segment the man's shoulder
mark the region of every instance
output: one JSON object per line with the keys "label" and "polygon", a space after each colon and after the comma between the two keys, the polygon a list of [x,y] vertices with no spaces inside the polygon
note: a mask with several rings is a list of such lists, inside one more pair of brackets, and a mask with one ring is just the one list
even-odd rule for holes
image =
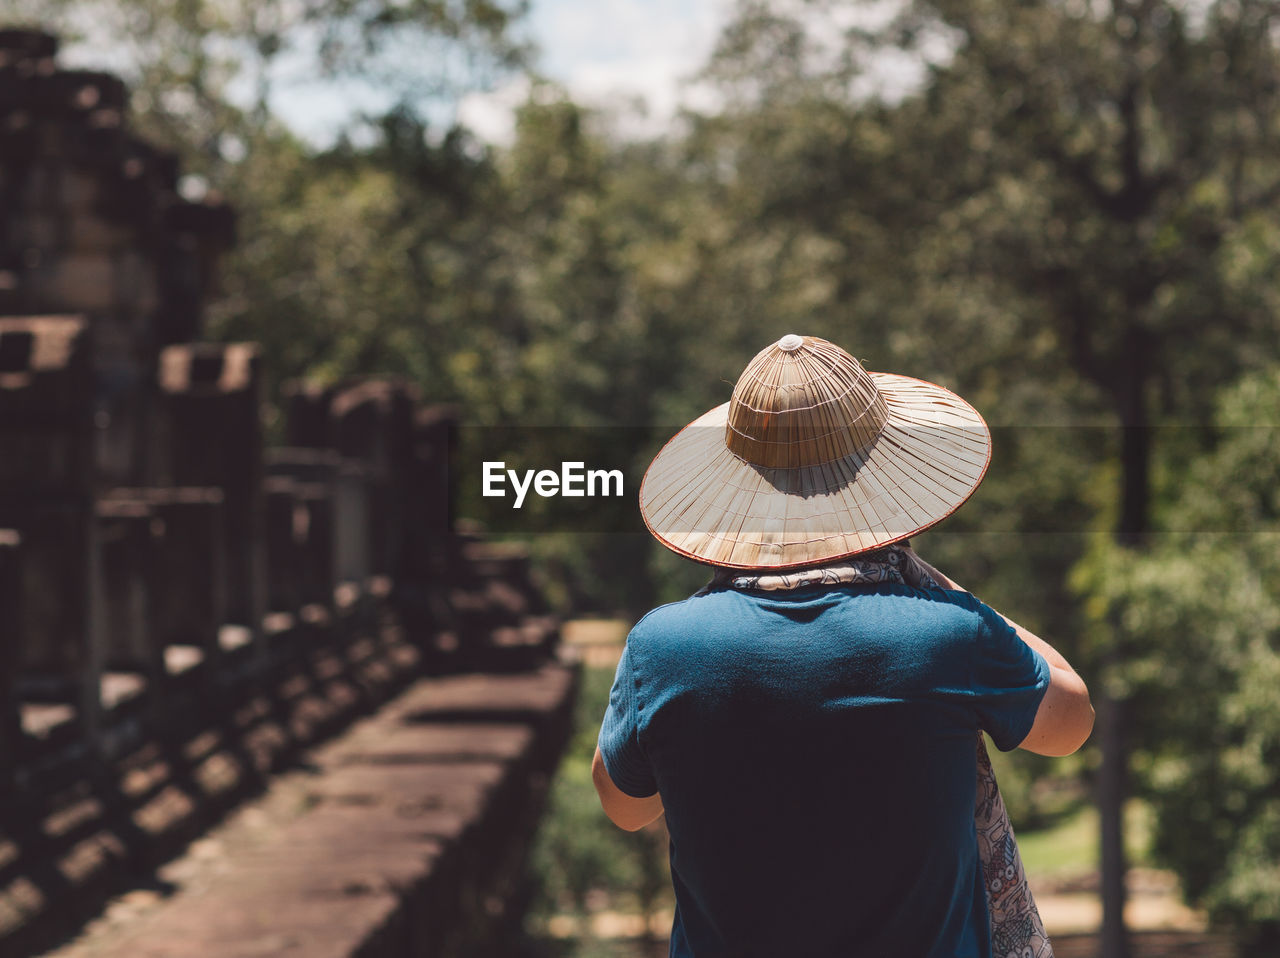
{"label": "man's shoulder", "polygon": [[631,638],[643,638],[668,635],[674,632],[680,632],[710,616],[723,615],[731,604],[737,601],[740,594],[725,590],[704,589],[684,599],[658,606],[644,615],[631,630]]}
{"label": "man's shoulder", "polygon": [[918,589],[903,585],[885,584],[874,587],[852,585],[823,590],[804,589],[787,592],[760,592],[713,588],[704,589],[687,598],[656,607],[641,618],[632,629],[629,640],[637,643],[653,639],[669,641],[671,636],[689,634],[690,627],[704,627],[712,621],[721,622],[745,615],[763,604],[774,604],[775,609],[793,603],[800,605],[812,600],[817,595],[830,602],[830,611],[861,616],[877,606],[882,614],[910,614],[914,619],[927,616],[950,621],[953,625],[968,624],[976,625],[983,617],[984,604],[970,593],[956,590]]}

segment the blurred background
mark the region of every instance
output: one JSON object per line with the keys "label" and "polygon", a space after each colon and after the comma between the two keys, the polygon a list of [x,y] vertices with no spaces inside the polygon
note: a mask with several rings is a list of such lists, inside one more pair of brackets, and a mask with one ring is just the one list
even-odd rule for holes
{"label": "blurred background", "polygon": [[[1280,4],[1261,0],[747,0],[689,3],[445,0],[14,0],[5,18],[60,37],[59,65],[118,74],[128,87],[128,126],[181,164],[173,187],[185,203],[235,210],[235,233],[204,301],[203,338],[259,344],[265,440],[288,440],[288,397],[373,376],[394,378],[423,403],[451,402],[477,428],[527,426],[557,462],[556,430],[582,430],[595,454],[641,472],[656,448],[634,426],[662,437],[727,398],[736,375],[758,350],[787,332],[825,336],[872,368],[938,381],[968,398],[994,427],[995,455],[987,480],[961,512],[913,543],[936,566],[1061,649],[1089,681],[1100,716],[1092,742],[1070,760],[998,755],[1000,782],[1059,955],[1280,955],[1280,183]],[[670,902],[662,832],[616,833],[596,808],[587,766],[620,641],[638,614],[698,588],[706,575],[634,532],[609,529],[529,537],[534,573],[582,660],[578,719],[532,854],[534,891],[523,948],[542,955],[664,954]],[[462,487],[459,511],[479,505],[476,489]]]}

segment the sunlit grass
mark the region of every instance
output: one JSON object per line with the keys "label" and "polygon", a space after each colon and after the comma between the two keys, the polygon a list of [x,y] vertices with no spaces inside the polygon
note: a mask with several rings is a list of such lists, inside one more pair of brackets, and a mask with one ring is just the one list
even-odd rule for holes
{"label": "sunlit grass", "polygon": [[[1029,873],[1040,876],[1060,876],[1090,872],[1098,868],[1099,854],[1099,818],[1096,806],[1086,805],[1049,828],[1035,831],[1018,831],[1017,822],[1013,823],[1024,864]],[[1126,807],[1126,847],[1129,864],[1141,866],[1150,864],[1148,850],[1152,815],[1149,805],[1134,799]]]}

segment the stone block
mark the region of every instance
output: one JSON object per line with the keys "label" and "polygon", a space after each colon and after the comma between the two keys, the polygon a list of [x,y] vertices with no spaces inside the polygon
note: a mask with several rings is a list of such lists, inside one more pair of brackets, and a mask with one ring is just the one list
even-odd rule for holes
{"label": "stone block", "polygon": [[29,270],[25,277],[26,293],[35,309],[56,311],[83,312],[100,312],[110,310],[117,306],[116,267],[114,258],[106,253],[77,253],[50,259]]}
{"label": "stone block", "polygon": [[374,505],[370,481],[362,464],[344,460],[334,479],[333,514],[333,544],[334,578],[337,583],[357,583],[363,587],[371,577],[379,572],[373,561],[374,539],[371,533],[371,513]]}
{"label": "stone block", "polygon": [[294,612],[302,607],[302,585],[305,544],[305,506],[302,500],[300,485],[296,480],[283,476],[273,476],[264,480],[264,520],[267,563],[268,609],[274,612]]}
{"label": "stone block", "polygon": [[117,307],[137,317],[148,317],[161,305],[160,286],[155,262],[153,258],[136,250],[126,250],[117,254],[115,258],[115,270],[113,278],[115,292],[114,297]]}
{"label": "stone block", "polygon": [[33,248],[46,252],[58,250],[62,245],[60,221],[55,215],[45,212],[15,217],[11,222],[11,242],[14,247],[21,249]]}
{"label": "stone block", "polygon": [[266,609],[266,565],[263,490],[262,434],[260,412],[262,373],[258,347],[249,343],[223,344],[208,343],[171,346],[161,351],[157,376],[159,392],[152,456],[159,484],[220,487],[224,495],[225,540],[228,545],[229,621],[258,629]]}
{"label": "stone block", "polygon": [[453,536],[456,506],[456,479],[449,465],[456,456],[459,415],[457,407],[449,405],[434,405],[420,408],[415,412],[413,455],[409,471],[408,488],[413,491],[406,501],[406,538],[396,577],[403,582],[426,582],[447,574],[455,559]]}
{"label": "stone block", "polygon": [[334,429],[330,410],[333,388],[300,380],[289,380],[282,385],[281,392],[285,416],[285,446],[297,448],[330,449],[334,443]]}
{"label": "stone block", "polygon": [[154,418],[153,386],[150,376],[150,365],[119,353],[126,343],[120,326],[107,319],[95,325],[95,346],[101,346],[108,334],[115,333],[114,340],[106,343],[106,349],[98,348],[94,381],[96,388],[95,405],[94,470],[101,487],[146,485],[148,476],[147,458],[152,442],[152,422]]}
{"label": "stone block", "polygon": [[0,29],[0,66],[8,66],[31,60],[48,60],[55,56],[58,46],[57,36],[39,30],[18,28]]}
{"label": "stone block", "polygon": [[78,684],[85,670],[91,667],[101,651],[90,646],[93,597],[91,581],[95,542],[92,500],[86,498],[58,498],[33,494],[23,497],[13,495],[0,497],[0,528],[15,529],[22,537],[21,588],[24,601],[18,617],[21,642],[14,654],[14,669],[36,679],[37,684],[65,697]]}
{"label": "stone block", "polygon": [[133,238],[131,232],[123,226],[106,220],[89,212],[84,212],[71,217],[65,230],[65,239],[68,251],[75,253],[114,253],[126,247]]}
{"label": "stone block", "polygon": [[0,317],[0,495],[10,496],[36,492],[42,495],[90,491],[92,479],[92,379],[87,325],[82,318],[70,316]]}
{"label": "stone block", "polygon": [[23,638],[21,571],[21,536],[14,530],[0,528],[0,608],[4,608],[5,626],[0,633],[0,785],[6,781],[12,757],[17,753],[21,739],[21,721],[14,679],[17,652]]}
{"label": "stone block", "polygon": [[152,511],[157,534],[162,535],[149,590],[151,646],[187,645],[201,648],[208,658],[220,654],[218,638],[220,628],[227,620],[226,552],[223,493],[221,489],[198,487],[155,488],[111,488],[102,499],[108,502],[130,502],[146,505]]}
{"label": "stone block", "polygon": [[96,71],[60,69],[38,77],[39,82],[33,84],[29,97],[33,107],[46,115],[71,114],[85,114],[95,109],[106,108],[124,109],[127,105],[127,90],[123,82],[115,75]]}
{"label": "stone block", "polygon": [[334,603],[335,575],[334,548],[334,485],[326,483],[300,483],[298,492],[303,518],[300,529],[304,544],[302,561],[301,596],[303,604],[317,604],[329,607]]}
{"label": "stone block", "polygon": [[367,475],[361,463],[343,458],[330,450],[289,447],[269,449],[265,456],[267,476],[295,480],[302,518],[299,528],[304,529],[308,554],[300,560],[306,584],[303,588],[304,602],[332,603],[332,591],[339,581],[363,583],[370,576]]}
{"label": "stone block", "polygon": [[152,584],[164,573],[157,567],[163,546],[163,526],[152,507],[145,502],[117,499],[98,502],[96,507],[102,560],[105,662],[111,670],[141,672],[157,685],[163,676],[163,650],[151,637],[153,603],[151,595]]}
{"label": "stone block", "polygon": [[99,178],[83,170],[64,168],[60,173],[57,197],[59,209],[71,213],[90,213],[98,204],[102,188]]}
{"label": "stone block", "polygon": [[409,534],[409,499],[418,492],[411,487],[414,446],[414,415],[417,398],[416,390],[403,383],[386,380],[370,380],[350,385],[338,391],[330,402],[335,446],[340,455],[363,462],[368,473],[368,510],[370,558],[374,574],[394,575],[406,550]]}

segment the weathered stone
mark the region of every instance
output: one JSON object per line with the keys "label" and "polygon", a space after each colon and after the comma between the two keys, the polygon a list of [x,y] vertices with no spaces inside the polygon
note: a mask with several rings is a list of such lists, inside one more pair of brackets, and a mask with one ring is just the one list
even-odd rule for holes
{"label": "weathered stone", "polygon": [[35,418],[45,427],[68,427],[87,416],[89,392],[85,385],[91,374],[87,323],[78,316],[23,316],[19,317],[0,317],[0,402],[6,403],[0,425],[0,431],[16,427],[22,418]]}
{"label": "weathered stone", "polygon": [[0,632],[0,784],[7,780],[9,757],[17,755],[21,738],[21,722],[15,686],[15,669],[18,652],[24,638],[23,631],[21,573],[21,536],[14,530],[0,528],[0,608],[4,608],[5,626]]}
{"label": "weathered stone", "polygon": [[46,695],[78,701],[87,725],[93,727],[99,704],[96,693],[102,653],[95,614],[100,588],[95,577],[96,561],[92,508],[93,469],[91,380],[86,323],[75,316],[0,318],[0,526],[17,530],[24,540],[20,577],[23,602],[14,617],[21,643],[12,650],[11,666],[27,687]]}
{"label": "weathered stone", "polygon": [[66,241],[68,250],[77,253],[115,252],[125,247],[132,238],[128,230],[91,213],[82,213],[71,218],[66,229]]}
{"label": "weathered stone", "polygon": [[334,579],[336,583],[356,583],[363,589],[378,571],[372,559],[374,544],[371,528],[372,497],[370,480],[363,464],[347,460],[340,464],[334,479],[334,490],[332,510]]}
{"label": "weathered stone", "polygon": [[95,383],[98,387],[95,399],[95,474],[102,488],[143,485],[148,480],[147,457],[151,442],[151,432],[154,415],[151,366],[121,352],[131,344],[128,335],[119,325],[109,321],[95,323]]}
{"label": "weathered stone", "polygon": [[119,78],[111,74],[86,70],[64,70],[38,76],[28,93],[32,105],[46,115],[64,113],[80,114],[105,107],[124,109],[127,104],[127,89]]}
{"label": "weathered stone", "polygon": [[333,388],[301,380],[292,380],[284,383],[280,389],[285,415],[285,446],[296,448],[331,449],[334,442],[334,427],[330,411]]}
{"label": "weathered stone", "polygon": [[163,545],[163,524],[149,504],[137,500],[113,499],[98,502],[96,507],[103,572],[105,621],[103,627],[106,666],[114,670],[143,672],[157,686],[164,670],[163,649],[152,641],[151,613],[153,608],[150,591],[159,574],[158,563]]}
{"label": "weathered stone", "polygon": [[95,616],[102,589],[94,580],[97,568],[96,543],[92,502],[87,497],[54,499],[33,494],[26,497],[0,496],[0,527],[16,529],[22,537],[21,585],[23,600],[19,615],[21,641],[13,664],[23,686],[35,695],[75,701],[96,690],[101,670],[103,650]]}
{"label": "weathered stone", "polygon": [[458,406],[444,404],[424,407],[415,412],[414,433],[415,488],[422,492],[415,498],[427,508],[424,518],[427,527],[434,533],[444,533],[453,529],[456,512],[456,476],[450,467],[457,453],[459,423],[461,415]]}
{"label": "weathered stone", "polygon": [[413,455],[407,484],[412,491],[406,502],[407,527],[410,531],[397,577],[410,582],[420,582],[446,575],[455,561],[453,535],[456,505],[456,479],[449,465],[456,456],[459,410],[452,405],[434,405],[418,409],[415,414]]}
{"label": "weathered stone", "polygon": [[[114,298],[117,307],[140,319],[150,317],[160,304],[161,299],[156,264],[153,258],[136,250],[126,250],[116,255],[113,274],[115,287]],[[139,324],[145,329],[151,324],[147,322]]]}
{"label": "weathered stone", "polygon": [[171,239],[161,248],[158,263],[161,280],[160,294],[162,303],[156,341],[165,344],[200,338],[203,304],[217,289],[217,266],[222,253],[235,242],[235,214],[225,203],[210,201],[195,203],[175,200],[165,207],[158,228]]}
{"label": "weathered stone", "polygon": [[56,36],[39,30],[16,28],[0,29],[0,66],[6,66],[33,59],[50,59],[57,53],[58,41]]}
{"label": "weathered stone", "polygon": [[41,250],[54,250],[60,245],[61,232],[59,221],[55,216],[48,214],[33,214],[18,221],[17,227],[13,231],[10,242],[17,248],[24,248],[34,247]]}
{"label": "weathered stone", "polygon": [[224,539],[228,547],[228,621],[259,629],[266,610],[266,549],[264,525],[262,439],[260,416],[261,366],[258,349],[255,344],[192,344],[168,347],[161,352],[158,369],[159,405],[152,456],[157,483],[187,486],[215,486],[224,491]]}
{"label": "weathered stone", "polygon": [[293,612],[302,607],[301,568],[303,564],[305,509],[301,496],[300,482],[285,476],[273,476],[264,480],[264,516],[267,563],[268,609],[273,612]]}
{"label": "weathered stone", "polygon": [[61,172],[59,190],[57,196],[59,209],[77,213],[92,211],[98,202],[102,185],[98,179],[86,172],[64,168]]}
{"label": "weathered stone", "polygon": [[316,552],[303,561],[307,586],[301,586],[308,602],[332,603],[332,590],[340,582],[356,583],[363,587],[373,571],[370,560],[369,501],[367,472],[362,463],[342,457],[330,450],[282,446],[266,452],[266,472],[270,476],[291,478],[300,484],[296,492],[307,519],[302,524],[306,540]]}
{"label": "weathered stone", "polygon": [[81,312],[108,311],[118,305],[114,257],[103,253],[77,253],[53,258],[35,268],[29,269],[25,277],[28,298],[41,304],[41,309]]}
{"label": "weathered stone", "polygon": [[109,490],[103,499],[144,504],[151,509],[163,535],[149,594],[152,646],[187,645],[203,649],[206,659],[220,654],[219,629],[226,620],[227,594],[224,500],[222,490],[216,488],[182,487],[174,488],[118,488]]}
{"label": "weathered stone", "polygon": [[301,529],[304,540],[301,585],[301,598],[304,605],[313,604],[332,606],[334,599],[335,580],[333,507],[335,486],[329,483],[300,483],[299,488],[299,500],[304,518]]}
{"label": "weathered stone", "polygon": [[336,449],[342,456],[360,460],[367,467],[368,490],[369,552],[374,574],[394,575],[407,547],[409,522],[409,498],[418,492],[411,488],[414,445],[414,411],[417,399],[417,391],[403,383],[386,380],[369,380],[351,385],[335,394],[330,404]]}

